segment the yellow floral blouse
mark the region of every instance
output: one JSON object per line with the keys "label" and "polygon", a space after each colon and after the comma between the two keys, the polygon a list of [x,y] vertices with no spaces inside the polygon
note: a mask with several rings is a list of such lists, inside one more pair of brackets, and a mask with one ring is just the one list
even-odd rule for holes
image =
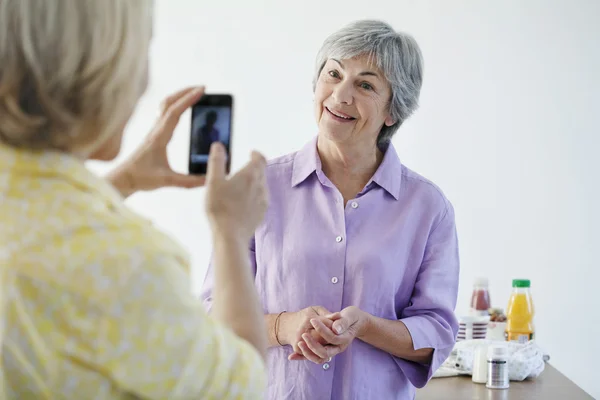
{"label": "yellow floral blouse", "polygon": [[1,399],[262,399],[266,382],[265,365],[254,348],[208,316],[200,302],[190,294],[187,254],[173,241],[126,207],[119,193],[108,183],[87,170],[84,163],[67,155],[53,152],[32,153],[0,145],[0,389]]}

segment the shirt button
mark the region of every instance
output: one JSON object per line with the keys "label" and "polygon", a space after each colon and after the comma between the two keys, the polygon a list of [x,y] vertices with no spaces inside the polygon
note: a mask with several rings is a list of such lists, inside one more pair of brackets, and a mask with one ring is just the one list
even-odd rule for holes
{"label": "shirt button", "polygon": [[324,365],[323,363],[323,368],[324,370],[328,370],[330,367],[331,366],[327,363],[325,363]]}
{"label": "shirt button", "polygon": [[331,277],[331,282],[334,284],[338,283],[338,279],[337,277],[333,277],[332,279]]}
{"label": "shirt button", "polygon": [[359,206],[357,202],[352,202],[351,205],[352,208],[355,209],[359,207],[357,206]]}
{"label": "shirt button", "polygon": [[336,242],[340,243],[341,241],[342,243],[343,238],[341,236],[337,236],[336,238]]}

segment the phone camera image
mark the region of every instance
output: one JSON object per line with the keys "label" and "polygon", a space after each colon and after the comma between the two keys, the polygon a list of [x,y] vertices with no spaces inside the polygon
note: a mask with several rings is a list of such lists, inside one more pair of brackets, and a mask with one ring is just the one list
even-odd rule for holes
{"label": "phone camera image", "polygon": [[229,147],[229,143],[230,117],[231,111],[229,107],[203,107],[195,113],[193,121],[192,150],[192,163],[205,163],[207,162],[211,144],[215,141],[219,141],[225,145],[225,147]]}
{"label": "phone camera image", "polygon": [[227,164],[227,170],[229,167],[232,111],[231,102],[231,97],[227,96],[212,96],[208,95],[193,107],[192,114],[190,144],[189,165],[190,173],[201,174],[206,173],[206,167],[211,146],[213,142],[217,141],[222,143],[226,149],[228,161]]}

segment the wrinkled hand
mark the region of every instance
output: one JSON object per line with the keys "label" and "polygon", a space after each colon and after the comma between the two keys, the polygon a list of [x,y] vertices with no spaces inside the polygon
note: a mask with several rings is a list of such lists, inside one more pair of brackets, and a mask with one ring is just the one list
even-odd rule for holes
{"label": "wrinkled hand", "polygon": [[281,316],[279,332],[279,338],[282,343],[292,345],[294,352],[287,358],[294,360],[301,356],[303,352],[299,346],[299,343],[303,342],[302,335],[311,332],[315,335],[315,340],[321,340],[324,344],[327,343],[323,341],[313,328],[310,322],[311,318],[321,317],[330,314],[330,311],[321,306],[311,306],[299,311],[291,313],[285,313]]}
{"label": "wrinkled hand", "polygon": [[118,190],[125,196],[129,195],[137,191],[147,191],[169,186],[174,187],[191,188],[201,186],[205,183],[205,176],[181,174],[172,170],[167,157],[167,147],[173,136],[173,132],[179,121],[182,114],[200,99],[204,93],[204,87],[189,87],[167,97],[162,103],[160,116],[156,124],[144,141],[125,162],[109,174],[107,178],[114,183]]}
{"label": "wrinkled hand", "polygon": [[310,319],[311,326],[320,339],[315,339],[315,335],[311,332],[302,335],[303,342],[298,345],[302,351],[302,356],[292,358],[298,360],[303,359],[307,359],[318,364],[325,362],[330,358],[345,351],[355,338],[361,336],[367,324],[367,314],[355,306],[350,306],[339,312]]}
{"label": "wrinkled hand", "polygon": [[252,152],[251,159],[242,169],[228,179],[226,175],[226,153],[225,148],[220,142],[214,142],[211,147],[209,157],[206,181],[207,185],[206,202],[206,210],[213,232],[235,237],[248,242],[263,219],[268,205],[268,197],[265,172],[266,168],[266,160],[262,155],[256,152]]}

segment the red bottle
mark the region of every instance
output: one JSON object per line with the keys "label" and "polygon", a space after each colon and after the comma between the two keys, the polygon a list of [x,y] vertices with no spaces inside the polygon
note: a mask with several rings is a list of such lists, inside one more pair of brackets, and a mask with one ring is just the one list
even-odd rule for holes
{"label": "red bottle", "polygon": [[489,316],[489,308],[491,307],[491,303],[488,286],[489,286],[488,279],[480,277],[475,280],[471,299],[470,314],[476,316]]}

